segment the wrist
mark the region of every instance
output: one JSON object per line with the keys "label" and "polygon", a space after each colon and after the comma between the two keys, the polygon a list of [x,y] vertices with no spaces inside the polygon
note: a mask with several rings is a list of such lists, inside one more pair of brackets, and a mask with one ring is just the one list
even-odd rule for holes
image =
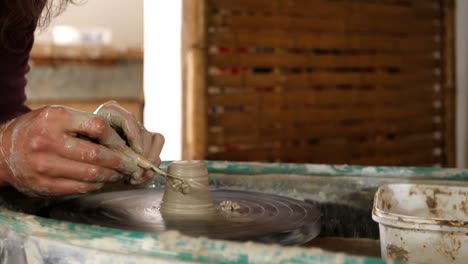
{"label": "wrist", "polygon": [[5,154],[5,150],[6,136],[7,130],[12,121],[10,121],[0,126],[0,186],[8,185],[9,183],[7,179],[10,177],[8,177],[11,172],[10,166],[9,166],[6,155]]}
{"label": "wrist", "polygon": [[0,153],[0,186],[8,185],[9,184],[7,180],[8,176],[10,172],[10,169],[5,159],[3,154]]}

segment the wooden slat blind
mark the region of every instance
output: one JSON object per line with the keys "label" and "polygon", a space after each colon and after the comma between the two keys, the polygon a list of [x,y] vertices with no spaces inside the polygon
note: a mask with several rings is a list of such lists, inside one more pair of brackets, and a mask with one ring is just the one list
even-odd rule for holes
{"label": "wooden slat blind", "polygon": [[[197,18],[199,30],[186,42],[187,57],[196,60],[187,62],[188,82],[198,83],[203,87],[187,84],[186,117],[190,124],[204,128],[190,130],[186,136],[187,158],[207,159],[360,164],[414,166],[450,166],[454,164],[453,117],[454,113],[453,60],[453,1],[434,0],[210,0],[201,0],[192,6],[191,16]],[[204,69],[193,76],[195,65]],[[203,113],[204,117],[194,116],[194,112]],[[205,144],[196,144],[197,138]]]}

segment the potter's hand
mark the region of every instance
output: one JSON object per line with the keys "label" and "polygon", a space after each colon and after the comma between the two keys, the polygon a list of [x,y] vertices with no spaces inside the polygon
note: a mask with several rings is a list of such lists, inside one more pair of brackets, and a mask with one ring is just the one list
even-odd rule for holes
{"label": "potter's hand", "polygon": [[[100,106],[95,112],[98,115],[104,118],[115,130],[120,132],[126,139],[131,148],[137,153],[141,155],[158,167],[161,161],[159,156],[164,144],[164,138],[161,134],[148,132],[136,119],[131,113],[114,101],[110,101]],[[154,172],[150,171],[146,171],[140,169],[133,173],[130,182],[133,184],[139,184],[154,178]]]}
{"label": "potter's hand", "polygon": [[[0,160],[0,181],[8,183],[24,193],[34,196],[53,196],[83,193],[96,190],[102,187],[103,183],[117,181],[126,175],[134,173],[138,168],[135,162],[120,152],[126,147],[125,143],[103,118],[93,114],[59,106],[49,106],[18,117],[0,127],[0,149],[2,156]],[[96,141],[95,143],[76,137],[79,135],[83,135]]]}

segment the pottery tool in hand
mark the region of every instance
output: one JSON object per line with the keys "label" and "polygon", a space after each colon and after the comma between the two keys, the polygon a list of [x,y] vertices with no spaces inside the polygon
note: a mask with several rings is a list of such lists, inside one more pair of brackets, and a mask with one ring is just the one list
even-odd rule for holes
{"label": "pottery tool in hand", "polygon": [[[159,168],[145,158],[138,154],[132,149],[128,146],[121,152],[123,153],[132,159],[136,162],[138,166],[146,170],[151,170],[158,174],[163,176],[170,182],[172,187],[179,192],[186,194],[190,191],[190,185],[184,180],[176,176],[169,174],[165,171]],[[80,134],[76,137],[98,144],[100,144],[88,136]]]}
{"label": "pottery tool in hand", "polygon": [[183,193],[186,194],[190,191],[190,185],[184,180],[176,176],[170,174],[163,170],[159,168],[149,161],[140,155],[137,154],[130,149],[128,152],[133,152],[129,155],[132,157],[136,157],[137,164],[142,168],[147,170],[151,170],[171,181],[172,187],[178,191]]}

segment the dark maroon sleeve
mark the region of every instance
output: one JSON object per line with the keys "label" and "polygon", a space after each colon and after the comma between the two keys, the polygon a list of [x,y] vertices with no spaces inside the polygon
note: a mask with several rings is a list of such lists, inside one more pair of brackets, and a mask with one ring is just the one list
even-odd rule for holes
{"label": "dark maroon sleeve", "polygon": [[25,88],[27,81],[25,76],[29,70],[29,56],[34,40],[34,32],[17,32],[14,38],[14,44],[12,48],[8,48],[0,44],[0,123],[2,123],[30,111],[30,109],[25,106],[26,97],[25,92]]}

